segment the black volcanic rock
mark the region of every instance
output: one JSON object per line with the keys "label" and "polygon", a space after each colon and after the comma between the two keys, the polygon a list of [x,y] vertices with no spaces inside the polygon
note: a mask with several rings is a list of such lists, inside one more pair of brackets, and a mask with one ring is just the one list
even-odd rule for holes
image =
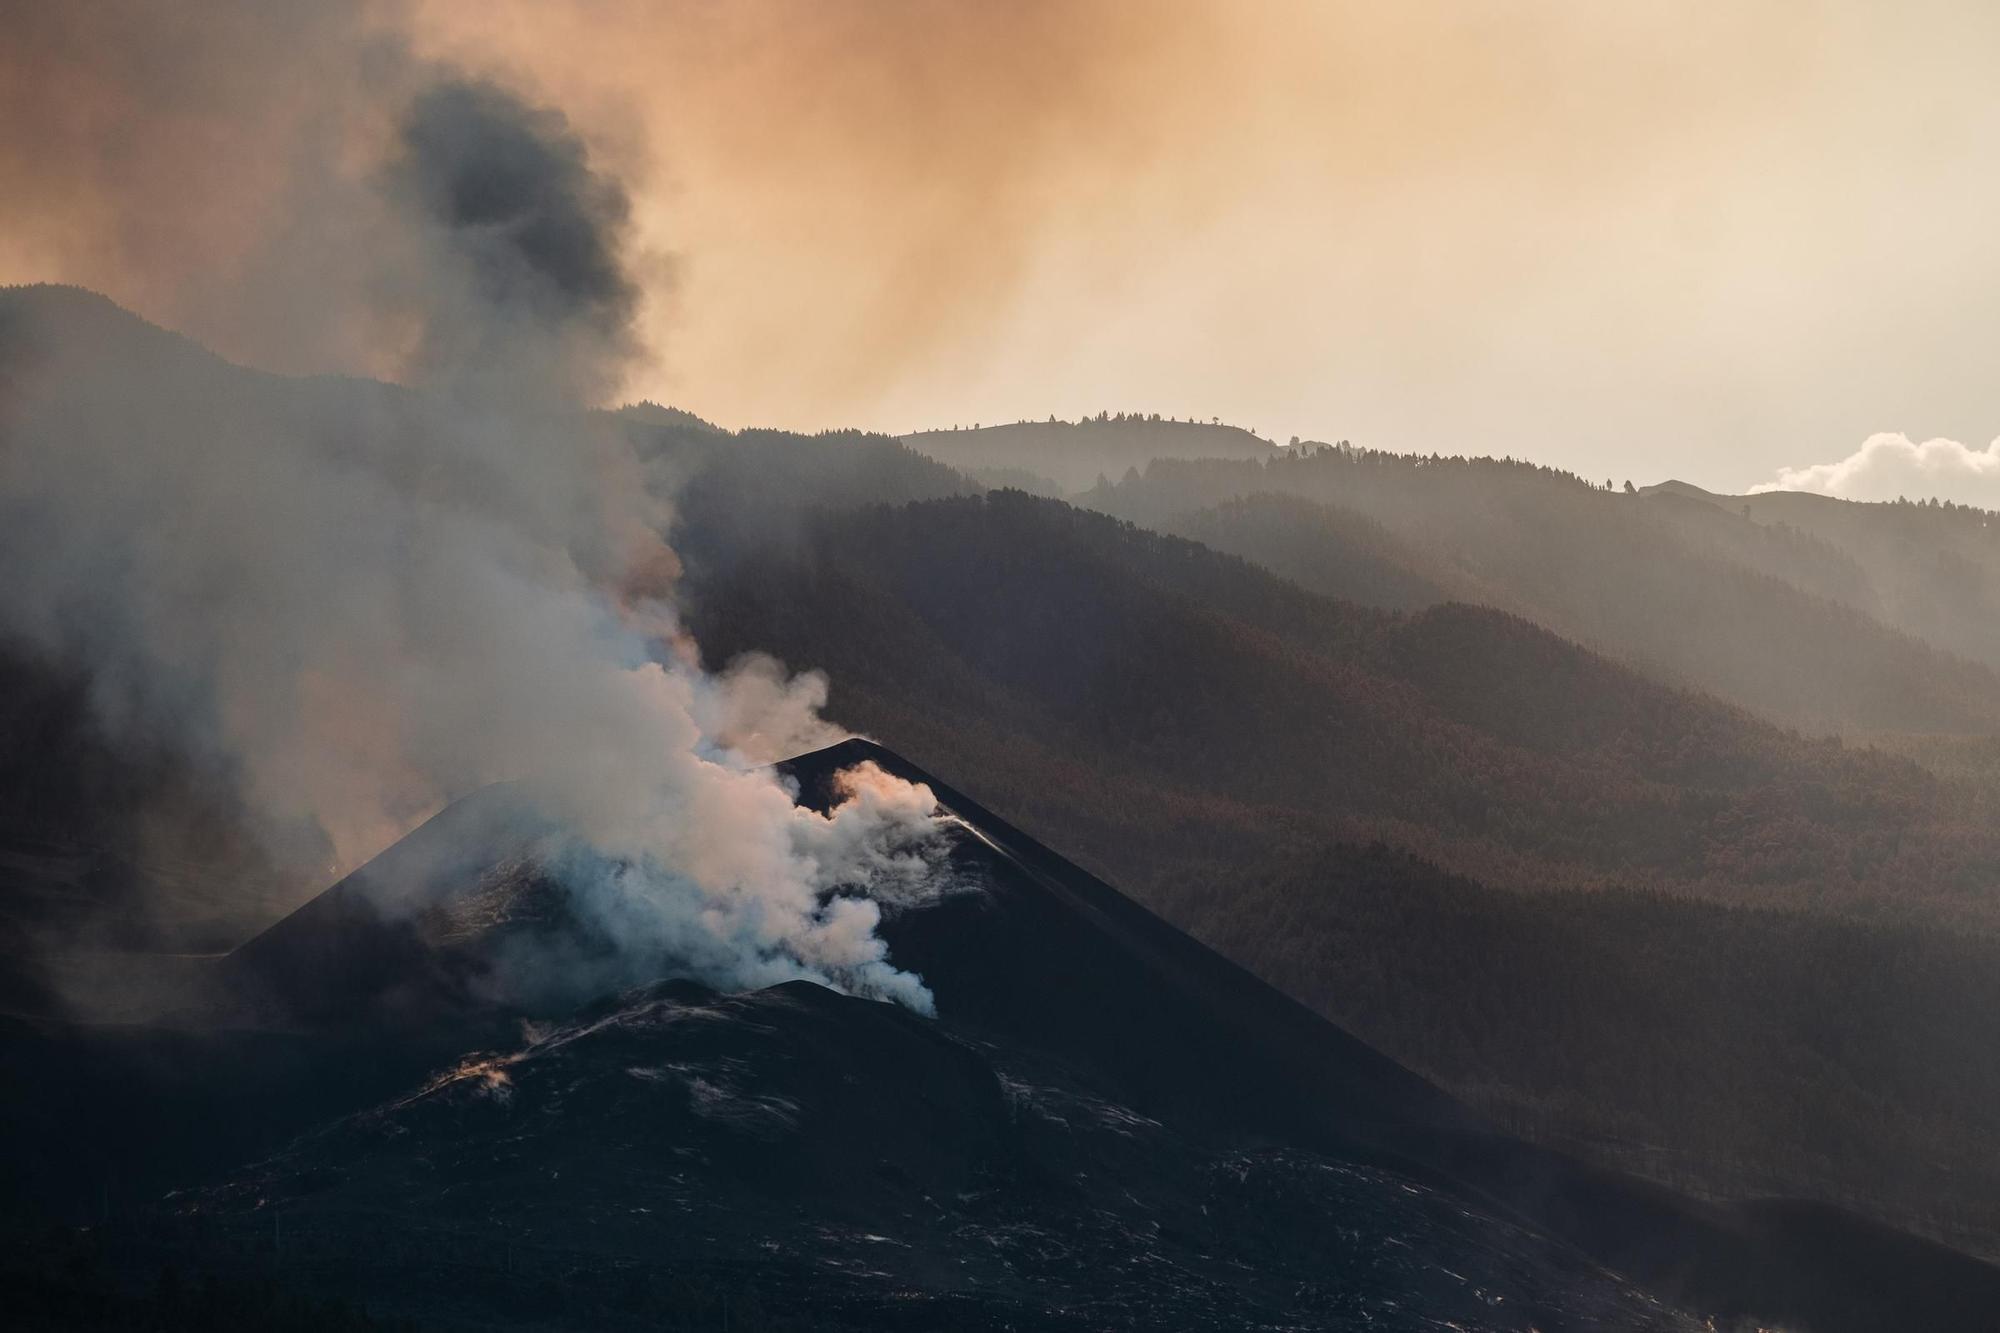
{"label": "black volcanic rock", "polygon": [[926,783],[968,832],[957,841],[958,874],[984,886],[980,894],[950,896],[923,911],[892,916],[883,930],[897,964],[925,976],[937,997],[940,1015],[1074,1061],[1120,1096],[1173,1117],[1275,1135],[1330,1123],[1471,1125],[1470,1116],[1436,1088],[1320,1018],[896,755],[867,741],[852,740],[784,764],[807,804],[828,805],[832,775],[867,760],[907,780]]}
{"label": "black volcanic rock", "polygon": [[1471,1197],[1497,1203],[1673,1302],[1709,1314],[1795,1321],[1812,1328],[1985,1327],[2000,1310],[2000,1271],[1936,1244],[1901,1235],[1830,1208],[1774,1202],[1735,1206],[1702,1203],[1499,1133],[1436,1089],[889,751],[857,739],[788,763],[806,802],[825,803],[831,774],[864,759],[933,789],[943,807],[973,831],[960,853],[983,865],[988,892],[889,921],[884,930],[898,964],[924,974],[937,995],[940,1015],[996,1034],[996,1039],[1058,1054],[1074,1069],[1146,1111],[1228,1135],[1277,1138],[1455,1183]]}
{"label": "black volcanic rock", "polygon": [[[1078,1084],[1060,1062],[994,1047],[944,1023],[800,982],[729,998],[677,985],[632,992],[507,1053],[468,1059],[414,1094],[338,1124],[221,1187],[181,1199],[183,1221],[241,1241],[281,1228],[298,1264],[316,1255],[363,1256],[345,1276],[370,1303],[438,1326],[647,1327],[685,1317],[686,1288],[734,1292],[778,1328],[1102,1329],[1409,1328],[1693,1327],[1563,1245],[1434,1186],[1373,1166],[1268,1143],[1227,1144],[1186,1133]],[[397,1245],[369,1253],[362,1232],[391,1226]],[[479,1281],[452,1281],[469,1263]]]}
{"label": "black volcanic rock", "polygon": [[[666,980],[528,1024],[477,984],[494,940],[566,929],[560,894],[534,866],[546,829],[500,788],[450,811],[225,962],[225,976],[286,1031],[224,1034],[241,1071],[214,1081],[218,1128],[266,1119],[236,1160],[266,1152],[278,1130],[297,1136],[274,1157],[218,1171],[229,1144],[201,1140],[203,1081],[169,1056],[195,1040],[184,1034],[0,1034],[16,1119],[53,1084],[86,1107],[125,1081],[117,1115],[97,1105],[90,1138],[143,1136],[150,1087],[170,1089],[183,1190],[141,1217],[129,1262],[209,1264],[240,1275],[273,1272],[436,1327],[960,1329],[1691,1328],[1710,1317],[1825,1330],[1984,1327],[2000,1305],[2000,1270],[1819,1206],[1701,1203],[1518,1141],[887,750],[853,740],[783,765],[805,803],[827,805],[835,773],[862,760],[931,786],[951,824],[951,892],[885,918],[893,962],[922,974],[937,995],[937,1019],[800,982],[733,997]],[[36,1121],[57,1162],[91,1152],[59,1117]]]}

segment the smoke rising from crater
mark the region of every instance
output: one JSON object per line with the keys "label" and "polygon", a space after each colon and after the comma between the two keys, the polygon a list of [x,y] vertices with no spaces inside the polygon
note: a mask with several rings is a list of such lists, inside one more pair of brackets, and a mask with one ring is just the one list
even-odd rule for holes
{"label": "smoke rising from crater", "polygon": [[[14,574],[0,590],[0,628],[90,678],[96,710],[111,728],[160,734],[238,791],[259,833],[282,852],[352,866],[442,803],[492,781],[530,777],[542,803],[593,849],[566,882],[580,911],[613,929],[635,968],[680,970],[723,986],[804,976],[928,1009],[929,991],[886,959],[875,905],[840,888],[894,889],[922,873],[935,830],[928,793],[878,773],[859,774],[830,815],[801,810],[763,761],[778,747],[829,739],[815,712],[826,685],[757,659],[717,676],[704,672],[675,620],[666,502],[648,490],[617,426],[580,409],[612,386],[636,350],[628,195],[559,112],[533,104],[496,82],[425,64],[360,27],[317,35],[385,76],[395,95],[354,124],[337,100],[286,123],[343,144],[342,185],[264,199],[292,211],[259,227],[293,254],[324,247],[355,267],[313,279],[332,298],[289,310],[300,324],[324,317],[398,336],[400,366],[419,391],[346,380],[283,381],[235,369],[76,290],[1,293],[12,371],[0,423],[0,554]],[[283,32],[246,8],[231,18],[262,40]],[[327,22],[312,6],[290,16],[308,27]]]}

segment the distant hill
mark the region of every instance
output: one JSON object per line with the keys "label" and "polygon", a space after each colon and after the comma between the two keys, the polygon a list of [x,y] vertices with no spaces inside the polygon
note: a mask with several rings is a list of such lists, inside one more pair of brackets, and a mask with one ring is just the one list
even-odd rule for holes
{"label": "distant hill", "polygon": [[[1259,562],[1318,591],[1389,607],[1454,596],[1507,609],[1665,680],[1708,691],[1778,721],[1820,732],[1908,731],[2000,734],[2000,658],[1967,657],[1982,632],[1964,628],[1920,638],[1917,622],[1891,608],[1911,601],[1877,573],[1891,558],[1824,522],[1824,532],[1710,503],[1684,488],[1629,494],[1604,490],[1571,475],[1515,462],[1324,449],[1255,460],[1163,460],[1083,494],[1079,502],[1140,524],[1188,535]],[[1903,570],[1957,558],[1934,542],[1898,557]],[[1964,605],[1978,626],[2000,626],[2000,616]]]}
{"label": "distant hill", "polygon": [[619,408],[613,414],[628,421],[654,426],[662,426],[714,432],[720,429],[702,418],[685,410],[645,400]]}
{"label": "distant hill", "polygon": [[1738,496],[1717,495],[1672,481],[1648,490],[1655,495],[1673,490],[1679,497],[1769,528],[1800,533],[1842,552],[1864,573],[1865,587],[1848,600],[1900,629],[1990,666],[2000,667],[2000,513],[1936,501],[1864,503],[1809,493],[1780,491]]}
{"label": "distant hill", "polygon": [[236,370],[192,340],[159,327],[123,309],[104,296],[82,288],[50,283],[0,287],[0,375],[10,376],[51,359],[96,363],[109,372],[141,363],[191,374]]}
{"label": "distant hill", "polygon": [[[955,467],[971,470],[1016,471],[1049,481],[1068,491],[1086,490],[1101,477],[1115,478],[1156,458],[1265,458],[1277,452],[1279,447],[1239,427],[1132,414],[1106,415],[1073,423],[1052,420],[922,432],[901,437],[911,448]],[[1031,483],[1021,489],[1043,489]]]}
{"label": "distant hill", "polygon": [[1637,488],[1639,494],[1675,497],[1709,503],[1719,503],[1725,498],[1688,483],[1673,478],[1663,482]]}
{"label": "distant hill", "polygon": [[[1860,504],[1794,492],[1722,497],[1678,481],[1615,494],[1567,473],[1506,460],[1389,454],[1316,444],[1283,450],[1237,430],[1132,416],[1102,422],[1034,423],[906,437],[923,452],[966,468],[1017,469],[1031,476],[990,478],[1047,495],[1059,486],[1103,511],[1244,555],[1326,594],[1397,608],[1427,597],[1469,599],[1509,609],[1666,679],[1711,691],[1782,722],[1820,731],[2000,734],[2000,524],[1982,511],[1940,504]],[[1217,508],[1274,494],[1328,507],[1315,521],[1299,508]],[[1116,440],[1116,449],[1093,447],[1092,431]]]}

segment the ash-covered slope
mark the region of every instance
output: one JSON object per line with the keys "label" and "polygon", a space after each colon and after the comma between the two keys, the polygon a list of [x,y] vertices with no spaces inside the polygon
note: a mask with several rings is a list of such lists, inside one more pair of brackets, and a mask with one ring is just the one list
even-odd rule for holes
{"label": "ash-covered slope", "polygon": [[1288,1144],[1197,1135],[1105,1096],[1087,1075],[1024,1049],[981,1039],[963,1027],[799,982],[730,998],[671,983],[623,995],[500,1055],[468,1060],[410,1095],[335,1125],[216,1188],[180,1200],[186,1225],[248,1249],[280,1233],[289,1268],[341,1281],[375,1310],[410,1315],[427,1327],[1159,1330],[1529,1328],[1693,1329],[1697,1325],[1517,1220],[1404,1172]]}
{"label": "ash-covered slope", "polygon": [[[1978,1327],[2000,1306],[2000,1270],[1820,1208],[1704,1205],[1495,1133],[1449,1097],[1146,912],[968,798],[877,746],[853,740],[786,764],[806,803],[826,804],[834,773],[865,759],[932,788],[953,825],[949,890],[884,922],[895,962],[924,974],[939,1002],[935,1021],[800,983],[728,998],[679,982],[640,988],[471,1051],[406,1095],[323,1125],[272,1158],[170,1201],[169,1244],[255,1268],[281,1256],[289,1273],[440,1326],[639,1327],[679,1318],[696,1326],[1046,1328],[1682,1328],[1711,1315],[1825,1330]],[[545,933],[563,928],[527,863],[538,831],[490,799],[434,825],[242,952],[269,997],[274,977],[297,978],[299,1041],[354,1040],[354,1015],[380,1014],[385,1044],[409,1035],[408,1013],[467,1016],[480,1003],[482,962],[522,919]],[[398,883],[425,895],[419,911],[380,916],[370,904]],[[435,993],[443,955],[458,1009],[403,1004]],[[439,858],[475,828],[493,856]]]}
{"label": "ash-covered slope", "polygon": [[503,940],[521,930],[575,930],[540,867],[557,831],[517,789],[496,785],[453,804],[377,856],[217,962],[221,1015],[247,1022],[324,1028],[416,1020],[434,1023],[493,1006],[501,998],[486,982]]}
{"label": "ash-covered slope", "polygon": [[1670,1301],[1702,1313],[1778,1320],[1818,1329],[1985,1325],[2000,1308],[2000,1270],[1826,1208],[1782,1203],[1710,1206],[1491,1131],[1442,1093],[1167,924],[955,791],[877,746],[853,741],[792,763],[808,801],[837,768],[868,757],[895,774],[931,784],[941,803],[976,832],[989,889],[889,923],[885,930],[898,961],[930,979],[943,1017],[1058,1056],[1140,1109],[1218,1132],[1297,1143],[1432,1174],[1521,1217]]}
{"label": "ash-covered slope", "polygon": [[958,872],[981,891],[949,895],[927,909],[891,918],[882,929],[898,962],[924,975],[937,995],[940,1015],[1065,1059],[1123,1097],[1182,1122],[1264,1134],[1287,1134],[1336,1124],[1358,1130],[1405,1122],[1466,1128],[1472,1120],[1442,1092],[1289,999],[934,778],[878,745],[857,738],[785,764],[807,804],[828,804],[835,772],[868,760],[898,776],[928,785],[968,835],[959,841]]}

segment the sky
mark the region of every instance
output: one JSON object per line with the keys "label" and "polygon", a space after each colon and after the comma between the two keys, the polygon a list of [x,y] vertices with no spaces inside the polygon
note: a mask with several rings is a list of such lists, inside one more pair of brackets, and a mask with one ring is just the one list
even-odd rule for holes
{"label": "sky", "polygon": [[1224,0],[663,0],[218,2],[187,11],[111,0],[75,7],[0,0],[9,39],[0,55],[0,281],[74,280],[253,365],[394,375],[408,350],[360,292],[394,286],[361,240],[372,149],[417,66],[446,65],[493,79],[562,115],[630,195],[629,242],[643,278],[639,345],[618,395],[675,403],[726,425],[888,430],[1127,410],[1229,420],[1265,433],[1426,452],[1514,454],[1619,482],[1681,478],[1714,488],[1899,486],[1994,502],[2000,390],[1990,364],[2000,285],[2000,6],[1944,0],[1879,3],[1407,0],[1395,5]]}

